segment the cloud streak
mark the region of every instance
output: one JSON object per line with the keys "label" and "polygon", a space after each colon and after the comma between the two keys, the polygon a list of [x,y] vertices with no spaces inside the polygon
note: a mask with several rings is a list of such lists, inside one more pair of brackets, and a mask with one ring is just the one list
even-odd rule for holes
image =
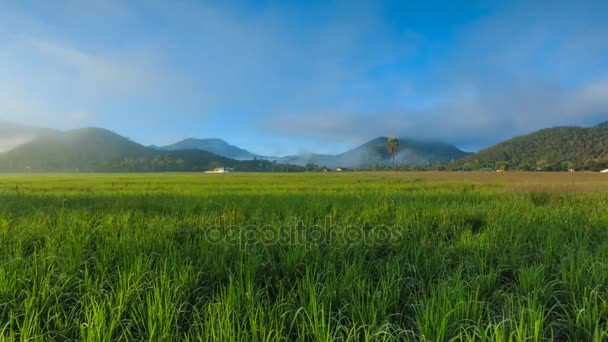
{"label": "cloud streak", "polygon": [[67,78],[74,79],[75,86],[84,85],[99,95],[112,94],[125,95],[144,91],[153,81],[151,75],[136,58],[130,60],[115,56],[99,56],[75,48],[65,44],[32,37],[24,37],[23,42],[35,50],[33,51],[45,59],[44,64],[51,68],[57,68],[63,70]]}

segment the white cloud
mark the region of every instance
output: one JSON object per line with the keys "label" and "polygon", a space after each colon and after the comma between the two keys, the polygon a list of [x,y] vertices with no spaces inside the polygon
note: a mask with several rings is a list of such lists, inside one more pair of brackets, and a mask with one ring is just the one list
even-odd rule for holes
{"label": "white cloud", "polygon": [[[111,44],[96,44],[93,39],[83,44],[82,39],[76,39],[60,31],[60,27],[52,25],[49,18],[42,19],[6,5],[0,3],[0,38],[3,42],[0,47],[0,119],[53,127],[69,127],[86,119],[83,114],[91,112],[103,112],[103,107],[128,98],[151,96],[158,95],[163,83],[162,68],[153,47],[143,44],[131,44],[120,48]],[[79,20],[86,20],[91,13],[87,13],[79,6],[65,2],[49,11],[59,13],[62,5],[67,6],[65,10],[73,14],[80,13]],[[97,14],[120,14],[119,8],[108,4],[92,5],[91,9],[99,7]],[[107,23],[96,23],[103,26],[112,23],[112,17],[106,17]],[[78,108],[81,113],[75,116],[74,108]],[[86,25],[79,29],[92,31]],[[71,15],[66,21],[75,19]]]}
{"label": "white cloud", "polygon": [[144,91],[151,85],[153,81],[150,72],[145,69],[145,61],[139,60],[135,57],[130,59],[115,55],[103,55],[86,52],[64,43],[33,37],[24,37],[24,41],[35,49],[34,53],[43,54],[47,58],[43,63],[49,68],[59,68],[65,71],[65,77],[77,79],[80,84],[99,94],[110,94],[127,95]]}

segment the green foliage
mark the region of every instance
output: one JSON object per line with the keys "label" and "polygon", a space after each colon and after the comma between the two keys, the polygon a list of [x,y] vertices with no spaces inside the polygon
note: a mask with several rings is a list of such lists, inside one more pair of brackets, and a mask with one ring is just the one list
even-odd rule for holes
{"label": "green foliage", "polygon": [[403,174],[399,173],[302,173],[298,174],[152,174],[0,176],[0,341],[68,341],[195,341],[200,340],[233,341],[379,341],[407,340],[438,341],[606,340],[608,336],[608,210],[607,180],[598,174],[531,174],[520,175],[436,173]]}

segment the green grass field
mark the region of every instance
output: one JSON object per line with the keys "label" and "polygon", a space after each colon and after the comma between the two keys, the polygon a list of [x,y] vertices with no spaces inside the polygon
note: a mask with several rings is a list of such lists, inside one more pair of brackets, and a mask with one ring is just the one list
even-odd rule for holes
{"label": "green grass field", "polygon": [[137,341],[210,340],[214,341],[335,340],[362,341],[391,340],[416,340],[537,341],[547,339],[580,341],[608,339],[608,175],[552,173],[427,173],[234,174],[220,175],[184,174],[93,175],[0,175],[0,341]]}

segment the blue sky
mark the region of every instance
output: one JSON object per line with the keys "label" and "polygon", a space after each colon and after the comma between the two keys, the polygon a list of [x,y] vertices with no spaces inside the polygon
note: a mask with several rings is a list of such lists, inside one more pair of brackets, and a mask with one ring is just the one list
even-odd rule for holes
{"label": "blue sky", "polygon": [[608,118],[608,1],[454,1],[436,2],[384,1],[165,1],[69,0],[47,1],[7,0],[0,2],[0,120],[64,129],[86,126],[106,127],[144,144],[168,144],[187,137],[218,137],[257,153],[277,155],[312,152],[336,153],[382,134],[447,141],[467,150],[476,150],[512,136],[555,125],[590,125]]}

